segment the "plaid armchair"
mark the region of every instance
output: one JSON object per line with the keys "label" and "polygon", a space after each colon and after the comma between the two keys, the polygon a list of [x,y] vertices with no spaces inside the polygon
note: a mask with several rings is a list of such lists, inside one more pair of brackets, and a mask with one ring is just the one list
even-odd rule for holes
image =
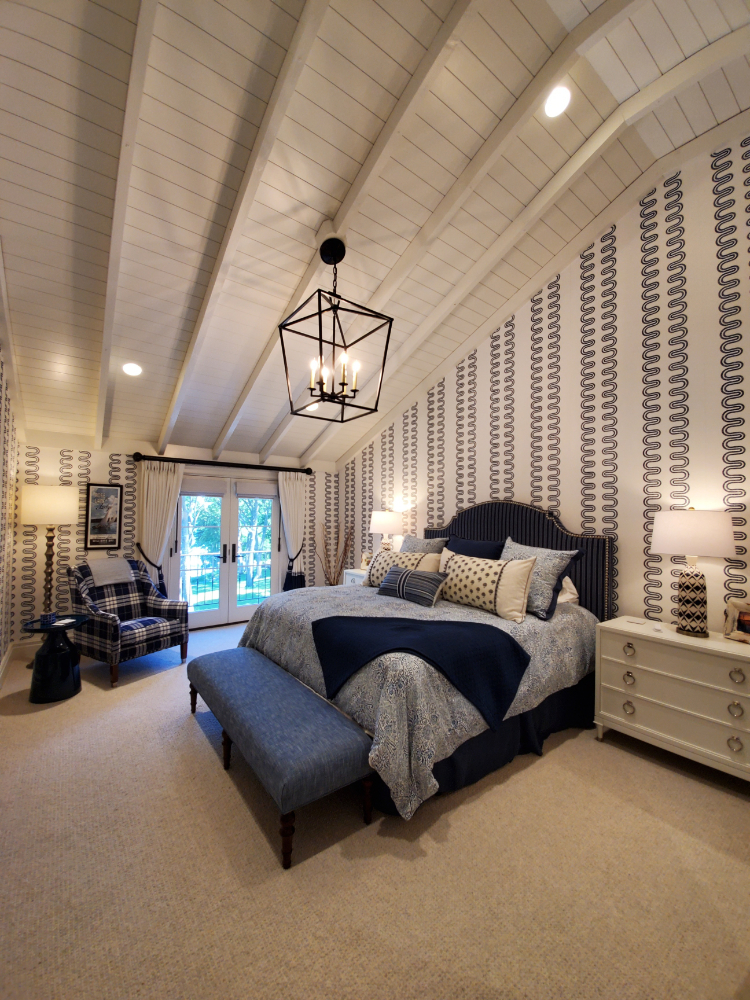
{"label": "plaid armchair", "polygon": [[143,563],[135,560],[127,560],[133,572],[133,582],[95,586],[88,563],[67,570],[73,613],[89,614],[89,621],[73,632],[73,639],[81,653],[109,664],[112,687],[116,687],[119,676],[119,663],[180,644],[183,663],[187,656],[188,636],[188,603],[165,599],[154,586]]}

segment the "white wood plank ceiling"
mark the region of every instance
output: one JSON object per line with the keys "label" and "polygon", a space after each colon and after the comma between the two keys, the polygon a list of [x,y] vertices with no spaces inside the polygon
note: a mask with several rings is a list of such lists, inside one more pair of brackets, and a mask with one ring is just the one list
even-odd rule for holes
{"label": "white wood plank ceiling", "polygon": [[[503,307],[591,224],[656,161],[750,108],[750,12],[743,0],[262,0],[6,0],[0,6],[0,233],[13,357],[29,440],[37,430],[141,441],[253,453],[290,462],[339,459],[376,423],[378,416],[341,428],[290,415],[276,327],[293,306],[331,278],[316,254],[321,236],[337,232],[348,244],[338,283],[343,294],[395,317],[380,416],[391,410],[484,324],[503,318]],[[558,119],[544,115],[544,99],[558,82],[571,88],[572,102]],[[292,384],[301,392],[310,372],[301,356],[292,363]],[[128,360],[144,368],[138,379],[122,374]],[[374,362],[363,353],[362,383],[366,387]]]}

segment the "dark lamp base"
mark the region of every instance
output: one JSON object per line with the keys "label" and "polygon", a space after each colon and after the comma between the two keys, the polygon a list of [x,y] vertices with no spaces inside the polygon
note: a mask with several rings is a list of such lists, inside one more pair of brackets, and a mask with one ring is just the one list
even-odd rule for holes
{"label": "dark lamp base", "polygon": [[695,637],[708,638],[710,633],[707,631],[697,632],[684,629],[678,627],[676,630],[679,634]]}

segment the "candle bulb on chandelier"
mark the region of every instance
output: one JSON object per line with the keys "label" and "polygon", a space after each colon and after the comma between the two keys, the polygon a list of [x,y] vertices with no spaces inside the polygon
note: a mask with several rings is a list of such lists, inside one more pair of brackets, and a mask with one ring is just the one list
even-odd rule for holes
{"label": "candle bulb on chandelier", "polygon": [[358,372],[360,368],[360,362],[354,362],[352,366],[354,375],[353,376],[352,392],[357,390],[357,386]]}
{"label": "candle bulb on chandelier", "polygon": [[315,374],[317,365],[314,359],[310,363],[311,373],[310,380],[310,384],[309,388],[314,390],[315,384]]}
{"label": "candle bulb on chandelier", "polygon": [[343,394],[346,395],[347,375],[347,367],[348,357],[346,353],[343,353],[340,358],[341,364],[341,382],[343,389]]}
{"label": "candle bulb on chandelier", "polygon": [[327,386],[328,370],[324,366],[321,370],[321,375],[323,386],[322,391],[327,392]]}

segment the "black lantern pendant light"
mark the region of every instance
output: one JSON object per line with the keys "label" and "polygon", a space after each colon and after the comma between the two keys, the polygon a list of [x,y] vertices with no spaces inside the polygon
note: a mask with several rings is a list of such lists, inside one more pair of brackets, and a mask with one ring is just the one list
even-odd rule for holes
{"label": "black lantern pendant light", "polygon": [[[319,252],[324,263],[333,266],[333,291],[319,289],[279,324],[279,330],[291,410],[292,414],[334,422],[347,422],[377,411],[393,319],[343,297],[337,291],[337,265],[345,256],[345,245],[339,238],[329,238],[322,243]],[[310,373],[307,399],[297,404],[293,391],[290,365],[299,373],[303,357]],[[377,390],[372,406],[357,402],[360,381],[377,377]]]}

